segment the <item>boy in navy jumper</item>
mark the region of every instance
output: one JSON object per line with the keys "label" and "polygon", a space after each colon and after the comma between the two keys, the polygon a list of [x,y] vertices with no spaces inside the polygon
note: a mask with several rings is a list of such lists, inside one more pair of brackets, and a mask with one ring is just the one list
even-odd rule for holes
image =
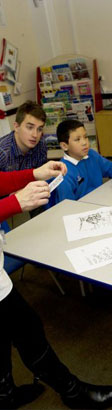
{"label": "boy in navy jumper", "polygon": [[64,151],[64,157],[60,160],[65,163],[68,171],[63,181],[51,195],[50,205],[53,205],[65,199],[77,200],[90,192],[100,186],[103,182],[104,177],[112,178],[112,162],[101,156],[99,153],[92,149],[89,149],[89,140],[84,126],[81,122],[72,119],[68,119],[63,121],[58,125],[57,130],[57,136],[61,147]]}

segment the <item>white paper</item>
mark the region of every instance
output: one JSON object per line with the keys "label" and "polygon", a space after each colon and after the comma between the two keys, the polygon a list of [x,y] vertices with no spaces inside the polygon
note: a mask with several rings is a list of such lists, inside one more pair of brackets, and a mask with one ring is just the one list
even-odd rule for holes
{"label": "white paper", "polygon": [[21,94],[21,90],[22,84],[18,82],[16,82],[14,88],[14,94],[16,95],[20,95]]}
{"label": "white paper", "polygon": [[112,237],[110,238],[105,239],[95,242],[91,243],[91,244],[65,251],[65,253],[69,259],[74,268],[76,273],[81,273],[85,271],[96,269],[98,268],[106,265],[112,263]]}
{"label": "white paper", "polygon": [[68,215],[63,217],[64,223],[65,228],[68,241],[78,240],[79,239],[101,235],[112,233],[112,207],[103,207],[96,210],[89,211],[77,214]]}
{"label": "white paper", "polygon": [[52,192],[58,185],[59,187],[59,184],[63,181],[63,177],[61,173],[49,184],[50,192]]}

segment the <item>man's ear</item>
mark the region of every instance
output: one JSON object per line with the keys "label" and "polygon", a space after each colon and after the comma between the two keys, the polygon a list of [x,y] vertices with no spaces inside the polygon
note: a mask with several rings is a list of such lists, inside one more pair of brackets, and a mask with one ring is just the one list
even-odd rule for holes
{"label": "man's ear", "polygon": [[60,146],[63,150],[64,151],[68,151],[68,144],[64,142],[60,142]]}
{"label": "man's ear", "polygon": [[14,124],[14,131],[17,131],[19,126],[18,122],[15,121]]}

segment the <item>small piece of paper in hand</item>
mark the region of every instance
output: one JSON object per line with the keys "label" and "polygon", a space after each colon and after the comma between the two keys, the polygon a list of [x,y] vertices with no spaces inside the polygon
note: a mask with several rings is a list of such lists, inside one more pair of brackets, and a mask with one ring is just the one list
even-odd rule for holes
{"label": "small piece of paper in hand", "polygon": [[50,192],[50,193],[62,182],[64,178],[63,178],[62,174],[60,174],[49,184]]}

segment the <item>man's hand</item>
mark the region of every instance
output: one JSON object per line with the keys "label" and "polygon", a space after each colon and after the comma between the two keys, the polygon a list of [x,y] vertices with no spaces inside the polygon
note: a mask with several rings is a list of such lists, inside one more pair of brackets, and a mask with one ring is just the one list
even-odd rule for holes
{"label": "man's hand", "polygon": [[61,172],[63,176],[64,175],[65,175],[67,171],[67,167],[66,166],[63,162],[57,161],[48,161],[47,163],[42,166],[38,168],[33,170],[33,174],[35,179],[38,180],[46,180],[51,178],[52,177],[57,177]]}
{"label": "man's hand", "polygon": [[47,204],[50,195],[49,186],[46,181],[36,181],[29,183],[26,187],[16,193],[15,194],[16,197],[21,207],[22,211],[29,211],[43,205]]}

